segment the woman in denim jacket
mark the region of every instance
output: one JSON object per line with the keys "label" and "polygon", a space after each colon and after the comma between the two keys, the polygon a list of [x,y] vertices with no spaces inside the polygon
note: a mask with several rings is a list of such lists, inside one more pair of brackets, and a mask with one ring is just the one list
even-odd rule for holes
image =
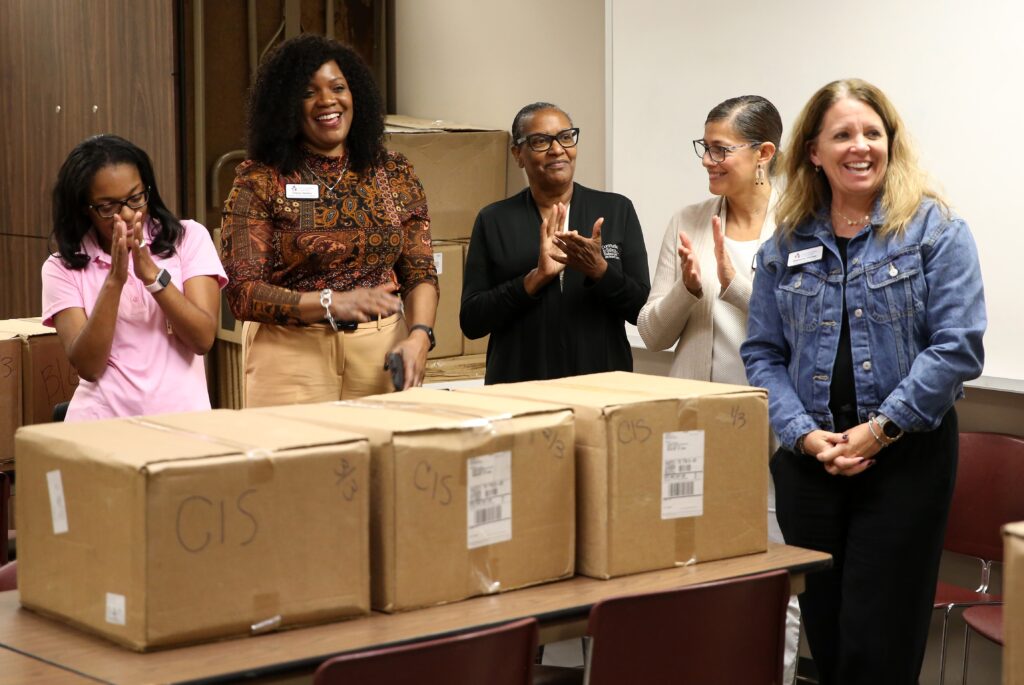
{"label": "woman in denim jacket", "polygon": [[810,575],[800,600],[807,637],[822,683],[916,683],[923,659],[948,510],[956,474],[958,434],[954,402],[963,395],[962,382],[979,376],[983,365],[982,339],[986,324],[983,290],[976,248],[968,227],[927,185],[898,114],[884,94],[867,82],[853,79],[828,83],[812,97],[797,120],[785,160],[788,183],[777,210],[778,232],[759,251],[748,323],[748,339],[740,349],[751,384],[768,388],[771,423],[783,446],[771,460],[779,522],[787,543],[829,552],[835,561],[830,571]]}

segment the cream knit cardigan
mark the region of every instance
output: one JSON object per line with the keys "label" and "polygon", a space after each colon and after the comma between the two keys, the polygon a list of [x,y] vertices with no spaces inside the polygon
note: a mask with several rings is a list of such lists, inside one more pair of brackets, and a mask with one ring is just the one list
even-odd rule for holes
{"label": "cream knit cardigan", "polygon": [[[716,213],[721,217],[723,228],[727,225],[726,204],[722,197],[713,197],[703,202],[685,207],[675,214],[666,228],[649,297],[638,317],[638,330],[648,349],[656,351],[664,350],[676,345],[669,376],[710,381],[714,330],[712,308],[717,297],[747,313],[753,281],[740,271],[723,293],[717,275],[711,219]],[[682,281],[678,252],[680,230],[686,231],[700,262],[703,296],[698,299],[688,291]],[[779,197],[773,188],[758,243],[766,241],[775,231],[775,208]]]}

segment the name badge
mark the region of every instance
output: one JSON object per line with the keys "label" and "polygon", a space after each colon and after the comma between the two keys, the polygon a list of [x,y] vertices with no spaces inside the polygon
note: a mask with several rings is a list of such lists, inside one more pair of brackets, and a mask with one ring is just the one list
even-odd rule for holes
{"label": "name badge", "polygon": [[788,257],[787,266],[791,267],[821,260],[823,256],[823,246],[816,247],[789,253]]}
{"label": "name badge", "polygon": [[319,199],[319,186],[316,184],[286,184],[286,198],[291,199]]}

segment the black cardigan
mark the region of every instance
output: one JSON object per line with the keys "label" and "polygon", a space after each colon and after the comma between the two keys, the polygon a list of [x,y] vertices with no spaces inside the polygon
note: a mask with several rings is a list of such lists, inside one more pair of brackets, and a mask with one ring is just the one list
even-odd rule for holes
{"label": "black cardigan", "polygon": [[568,227],[589,238],[595,221],[602,216],[605,220],[601,228],[603,252],[609,268],[596,283],[567,267],[563,285],[555,278],[534,297],[527,294],[523,278],[537,265],[541,217],[529,189],[481,209],[476,219],[467,255],[459,323],[465,335],[472,340],[490,334],[485,379],[486,384],[555,378],[613,370],[632,370],[632,354],[624,329],[625,320],[634,324],[651,288],[643,234],[633,204],[622,195],[598,191],[574,184]]}

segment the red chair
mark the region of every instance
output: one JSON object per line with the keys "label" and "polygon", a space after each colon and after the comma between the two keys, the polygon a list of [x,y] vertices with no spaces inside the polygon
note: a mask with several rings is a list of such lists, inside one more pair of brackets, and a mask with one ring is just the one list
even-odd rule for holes
{"label": "red chair", "polygon": [[492,628],[449,636],[433,640],[337,656],[321,664],[314,676],[314,685],[350,685],[368,683],[378,685],[529,685],[538,636],[537,620],[529,618]]}
{"label": "red chair", "polygon": [[7,473],[0,471],[0,567],[8,562],[9,531],[9,511],[10,489],[10,479]]}
{"label": "red chair", "polygon": [[593,605],[588,622],[588,646],[584,680],[589,685],[620,685],[624,683],[691,683],[703,685],[735,685],[739,683],[782,684],[785,614],[790,595],[788,574],[785,570],[660,592],[608,599]]}
{"label": "red chair", "polygon": [[976,632],[1001,647],[1004,645],[1003,628],[1003,604],[995,605],[974,606],[966,609],[963,613],[963,618],[965,622],[965,635],[963,665],[961,680],[962,685],[966,685],[971,632]]}
{"label": "red chair", "polygon": [[1003,524],[1024,519],[1024,497],[1020,496],[1018,483],[1024,476],[1024,439],[1003,434],[962,432],[960,436],[959,466],[944,544],[945,551],[977,558],[980,565],[979,586],[973,590],[940,581],[936,589],[934,609],[944,611],[940,655],[939,682],[944,682],[948,628],[951,613],[956,609],[999,602],[999,596],[988,592],[993,562],[1003,562],[1003,542],[1000,530]]}
{"label": "red chair", "polygon": [[17,561],[13,561],[0,567],[0,592],[17,589]]}

